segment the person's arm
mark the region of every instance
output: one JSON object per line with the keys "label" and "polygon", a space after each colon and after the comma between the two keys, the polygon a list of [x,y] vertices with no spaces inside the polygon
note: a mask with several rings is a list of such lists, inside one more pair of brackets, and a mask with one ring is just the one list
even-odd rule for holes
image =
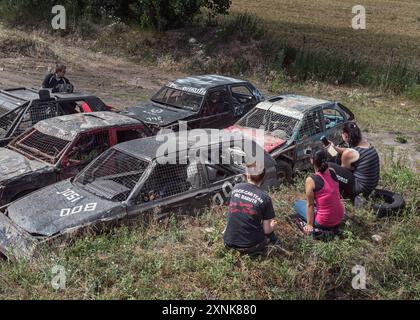
{"label": "person's arm", "polygon": [[49,84],[51,76],[52,76],[51,74],[47,74],[44,79],[42,84],[42,88],[45,89],[50,88],[50,84]]}
{"label": "person's arm", "polygon": [[275,214],[271,199],[269,198],[268,197],[266,209],[264,213],[263,220],[263,229],[265,234],[270,240],[272,244],[276,244],[278,241],[278,239],[274,232],[277,228],[277,222],[275,219]]}
{"label": "person's arm", "polygon": [[314,223],[315,201],[315,196],[314,191],[315,187],[315,183],[313,179],[309,177],[306,181],[305,186],[305,191],[307,199],[307,224],[304,229],[305,229],[305,232],[311,232],[313,231]]}
{"label": "person's arm", "polygon": [[265,235],[267,235],[267,236],[274,232],[277,226],[277,221],[276,223],[275,219],[272,219],[268,220],[264,220],[263,223],[263,227]]}
{"label": "person's arm", "polygon": [[360,155],[359,154],[356,150],[352,149],[346,149],[343,153],[341,157],[341,166],[348,169],[352,169],[352,163],[353,163],[358,160]]}

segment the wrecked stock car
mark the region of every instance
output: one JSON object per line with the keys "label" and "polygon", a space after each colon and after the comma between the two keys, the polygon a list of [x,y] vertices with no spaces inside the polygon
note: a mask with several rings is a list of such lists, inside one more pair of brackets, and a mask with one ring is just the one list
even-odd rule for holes
{"label": "wrecked stock car", "polygon": [[150,129],[144,124],[136,119],[109,112],[91,112],[62,116],[40,121],[36,125],[19,136],[5,147],[0,149],[0,205],[4,205],[21,197],[33,191],[51,184],[74,176],[89,163],[103,152],[118,143],[151,135]]}
{"label": "wrecked stock car", "polygon": [[261,147],[237,134],[232,139],[232,134],[218,132],[219,138],[228,135],[229,139],[209,142],[204,148],[208,148],[207,154],[188,156],[202,150],[203,146],[197,148],[195,136],[175,134],[166,143],[170,145],[180,145],[175,152],[168,151],[159,156],[163,143],[155,137],[134,140],[117,145],[105,152],[75,177],[46,187],[0,209],[0,251],[9,258],[30,257],[37,254],[43,246],[81,233],[85,230],[103,230],[117,224],[133,221],[144,221],[144,217],[163,218],[170,214],[193,214],[215,202],[221,204],[227,201],[232,186],[243,181],[244,169],[243,165],[244,152],[238,142],[248,141],[254,145],[254,152],[261,152],[261,161],[265,162],[266,174],[263,187],[277,186],[275,162]]}
{"label": "wrecked stock car", "polygon": [[341,131],[345,123],[354,119],[353,113],[340,103],[308,97],[288,94],[274,97],[260,103],[234,125],[224,130],[231,132],[238,131],[252,139],[253,129],[264,129],[264,149],[276,160],[279,179],[291,182],[294,172],[312,168],[310,157],[306,151],[323,144],[320,139],[324,136],[337,145],[342,143]]}
{"label": "wrecked stock car", "polygon": [[34,89],[26,88],[14,88],[12,89],[0,90],[0,146],[5,146],[15,137],[34,125],[39,121],[63,115],[86,112],[107,111],[111,109],[98,97],[82,93],[53,93],[45,89],[38,91]]}
{"label": "wrecked stock car", "polygon": [[263,95],[250,82],[217,75],[207,75],[203,76],[196,76],[179,79],[173,81],[161,88],[148,102],[129,108],[123,112],[145,122],[156,132],[163,128],[179,129],[179,121],[186,122],[186,129],[205,128],[217,128],[221,129],[233,124],[256,105],[258,103],[264,100]]}

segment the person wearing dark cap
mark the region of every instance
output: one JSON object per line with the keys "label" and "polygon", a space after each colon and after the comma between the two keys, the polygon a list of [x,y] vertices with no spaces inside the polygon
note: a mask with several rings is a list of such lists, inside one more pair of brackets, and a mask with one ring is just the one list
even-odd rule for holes
{"label": "person wearing dark cap", "polygon": [[344,215],[344,206],[341,200],[339,189],[339,182],[334,170],[329,167],[327,162],[328,158],[328,154],[326,150],[322,149],[313,149],[311,157],[311,162],[314,166],[315,170],[315,175],[307,178],[305,185],[306,201],[300,199],[294,203],[295,211],[306,224],[304,231],[308,233],[313,232],[314,227],[321,229],[335,229],[340,225]]}
{"label": "person wearing dark cap", "polygon": [[73,87],[69,80],[65,77],[66,71],[66,66],[62,64],[57,64],[54,73],[51,73],[46,76],[42,84],[42,88],[47,89],[52,89],[53,92],[57,92],[72,91],[72,87]]}
{"label": "person wearing dark cap", "polygon": [[274,232],[277,227],[273,205],[270,196],[260,188],[265,176],[265,167],[255,162],[246,166],[246,182],[238,184],[232,189],[227,218],[227,225],[224,234],[224,243],[227,248],[234,249],[241,253],[253,256],[264,254],[269,243],[278,244],[278,239]]}
{"label": "person wearing dark cap", "polygon": [[343,126],[342,136],[343,140],[348,144],[350,148],[343,148],[335,146],[331,143],[341,157],[341,166],[333,163],[329,164],[335,171],[339,179],[340,185],[340,190],[344,198],[354,200],[356,196],[361,195],[368,197],[375,189],[379,183],[380,175],[380,158],[375,148],[363,137],[360,129],[355,122],[348,122]]}

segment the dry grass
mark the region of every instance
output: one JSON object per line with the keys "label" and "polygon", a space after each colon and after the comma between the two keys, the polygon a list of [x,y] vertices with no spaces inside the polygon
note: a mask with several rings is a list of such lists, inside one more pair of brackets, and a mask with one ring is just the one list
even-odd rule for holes
{"label": "dry grass", "polygon": [[[324,51],[335,51],[354,57],[362,57],[370,59],[374,62],[378,62],[384,59],[390,60],[392,56],[401,59],[407,59],[420,67],[420,27],[418,19],[420,12],[420,2],[416,0],[399,1],[395,0],[365,0],[357,2],[350,0],[321,0],[317,1],[305,0],[294,1],[290,0],[265,0],[259,1],[233,0],[232,11],[255,13],[267,22],[267,26],[280,35],[287,42],[296,47],[302,47],[306,36],[307,46]],[[363,4],[367,10],[367,29],[360,31],[352,30],[351,21],[353,17],[352,7],[357,4]]]}

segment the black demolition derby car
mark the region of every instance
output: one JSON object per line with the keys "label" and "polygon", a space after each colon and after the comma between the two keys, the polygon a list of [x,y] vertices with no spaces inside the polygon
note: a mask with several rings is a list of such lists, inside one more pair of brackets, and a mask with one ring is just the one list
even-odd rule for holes
{"label": "black demolition derby car", "polygon": [[0,90],[0,146],[5,146],[15,137],[40,121],[58,116],[76,113],[102,111],[109,111],[111,108],[105,104],[102,100],[95,96],[82,93],[53,93],[49,90],[44,89],[39,91],[28,88],[16,88],[12,89]]}
{"label": "black demolition derby car", "polygon": [[[204,208],[214,202],[221,204],[226,201],[233,186],[243,181],[246,141],[253,145],[251,154],[260,155],[257,161],[264,162],[266,173],[263,187],[267,188],[278,184],[276,174],[275,161],[260,147],[253,141],[244,139],[242,135],[217,132],[218,139],[214,139],[205,146],[197,146],[194,134],[187,135],[175,134],[165,142],[161,142],[155,137],[134,140],[117,145],[105,152],[75,177],[49,186],[33,193],[0,209],[0,252],[9,258],[31,257],[45,244],[56,239],[62,239],[83,231],[87,228],[101,230],[114,224],[149,216],[159,219],[171,213],[189,214]],[[179,146],[178,150],[169,151],[174,144]],[[198,149],[201,153],[197,156]]]}
{"label": "black demolition derby car", "polygon": [[179,79],[172,81],[162,88],[147,102],[136,106],[130,107],[123,112],[137,118],[150,125],[156,132],[163,128],[167,128],[178,129],[178,121],[186,122],[186,129],[203,128],[217,128],[221,129],[233,124],[240,118],[254,107],[258,103],[264,100],[264,98],[260,91],[247,81],[216,75],[207,75],[203,76],[196,76]]}
{"label": "black demolition derby car", "polygon": [[74,176],[95,158],[115,144],[152,135],[149,128],[143,123],[130,117],[110,112],[91,112],[62,116],[49,119],[38,122],[33,128],[28,130],[16,138],[8,145],[0,150],[0,205],[4,205],[21,197],[33,191],[51,184]]}
{"label": "black demolition derby car", "polygon": [[324,136],[338,146],[343,142],[341,137],[342,129],[345,123],[354,119],[353,113],[340,103],[297,95],[286,94],[274,97],[260,103],[234,125],[224,130],[231,132],[239,132],[252,139],[256,129],[264,129],[264,150],[272,156],[277,161],[277,169],[280,179],[290,181],[294,172],[311,168],[310,157],[310,149],[323,145],[320,139]]}

